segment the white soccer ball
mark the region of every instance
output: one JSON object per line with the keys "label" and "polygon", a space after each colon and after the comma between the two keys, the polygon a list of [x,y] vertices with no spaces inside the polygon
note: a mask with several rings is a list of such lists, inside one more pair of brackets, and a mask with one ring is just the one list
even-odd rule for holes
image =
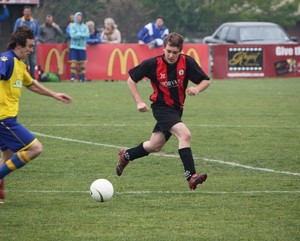
{"label": "white soccer ball", "polygon": [[114,190],[113,186],[111,182],[105,179],[97,179],[91,184],[90,189],[90,194],[93,199],[99,202],[103,202],[107,201],[112,198],[113,194],[114,194]]}

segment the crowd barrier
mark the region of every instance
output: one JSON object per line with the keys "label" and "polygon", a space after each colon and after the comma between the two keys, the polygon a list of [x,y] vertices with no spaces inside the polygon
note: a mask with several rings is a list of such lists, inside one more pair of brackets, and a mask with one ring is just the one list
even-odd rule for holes
{"label": "crowd barrier", "polygon": [[[127,80],[128,76],[128,70],[142,62],[144,59],[163,54],[163,48],[148,49],[147,45],[141,46],[137,44],[100,44],[96,45],[87,45],[87,53],[86,78],[90,80]],[[54,72],[59,74],[62,80],[66,80],[70,79],[70,65],[68,61],[68,57],[69,49],[67,44],[37,44],[37,66],[45,72]],[[185,44],[183,51],[184,53],[193,57],[207,74],[209,71],[208,63],[209,57],[209,50],[207,45],[203,44]]]}
{"label": "crowd barrier", "polygon": [[[300,77],[300,44],[295,44],[245,45],[219,45],[209,46],[205,44],[185,44],[183,51],[186,54],[194,57],[203,70],[214,79],[241,78],[247,78]],[[144,59],[163,54],[163,48],[148,49],[147,45],[141,46],[137,44],[100,44],[87,46],[87,53],[86,78],[92,80],[126,80],[128,76],[128,70],[142,62]],[[37,44],[37,63],[40,68],[46,72],[55,72],[59,74],[62,80],[66,80],[70,79],[70,65],[68,61],[68,55],[69,49],[67,44]]]}
{"label": "crowd barrier", "polygon": [[289,77],[300,77],[300,44],[271,44],[269,45],[219,45],[211,46],[212,58],[213,65],[212,66],[212,75],[214,79],[239,78],[264,78],[266,77],[271,78],[276,77],[280,78]]}

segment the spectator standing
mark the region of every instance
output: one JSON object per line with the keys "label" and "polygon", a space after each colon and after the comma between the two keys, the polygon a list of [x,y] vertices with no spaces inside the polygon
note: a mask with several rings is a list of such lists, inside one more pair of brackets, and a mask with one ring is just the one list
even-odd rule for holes
{"label": "spectator standing", "polygon": [[89,21],[87,22],[86,23],[87,27],[88,25],[90,36],[89,34],[89,38],[87,40],[87,44],[88,44],[92,45],[101,43],[100,35],[99,31],[95,28],[95,23],[93,21]]}
{"label": "spectator standing", "polygon": [[169,32],[168,28],[164,25],[164,21],[162,17],[157,17],[155,22],[149,23],[142,28],[138,33],[138,43],[141,45],[148,44],[149,49],[160,47],[163,45],[163,41],[165,37],[169,34]]}
{"label": "spectator standing", "polygon": [[53,16],[49,14],[46,16],[45,23],[39,26],[39,34],[38,43],[56,43],[60,42],[59,39],[60,36],[61,38],[64,34],[60,27],[53,21]]}
{"label": "spectator standing", "polygon": [[33,31],[34,35],[34,40],[35,46],[34,44],[33,50],[26,61],[27,66],[29,66],[30,76],[31,74],[32,78],[35,78],[36,57],[36,46],[37,40],[39,36],[39,26],[38,21],[31,16],[32,15],[32,11],[30,6],[26,5],[23,10],[23,17],[18,18],[15,23],[14,28],[14,33],[17,29],[17,28],[23,25],[26,25]]}
{"label": "spectator standing", "polygon": [[81,12],[77,12],[74,17],[74,24],[70,26],[70,35],[71,39],[70,43],[69,60],[71,63],[71,81],[75,81],[76,80],[77,72],[79,72],[79,81],[84,83],[85,79],[85,67],[87,59],[86,52],[86,41],[89,36],[90,36],[89,31],[89,30],[86,24],[85,25],[83,19],[83,15]]}
{"label": "spectator standing", "polygon": [[69,42],[71,38],[70,35],[70,28],[74,23],[74,16],[72,13],[69,17],[68,25],[67,25],[66,29],[66,33],[67,37],[66,42]]}
{"label": "spectator standing", "polygon": [[3,12],[4,13],[0,14],[0,22],[2,22],[8,18],[10,14],[9,15],[9,11],[6,4],[3,4]]}
{"label": "spectator standing", "polygon": [[[129,70],[129,76],[127,82],[129,89],[136,104],[138,111],[143,112],[149,111],[149,107],[143,100],[138,90],[137,83],[145,77],[149,78],[154,91],[150,98],[152,102],[152,113],[157,122],[153,129],[152,135],[149,140],[145,141],[134,147],[127,149],[119,149],[119,162],[116,168],[117,175],[121,176],[125,167],[134,160],[148,155],[154,152],[159,152],[173,134],[178,140],[178,152],[184,167],[186,179],[191,190],[196,189],[197,185],[202,183],[207,179],[207,174],[196,173],[194,161],[190,145],[191,139],[191,134],[187,126],[183,123],[182,118],[183,110],[186,94],[194,96],[204,91],[210,84],[209,78],[192,57],[181,53],[183,46],[183,37],[177,33],[171,33],[164,39],[163,48],[163,55],[161,55],[147,59],[137,66]],[[195,85],[189,87],[189,80]]]}
{"label": "spectator standing", "polygon": [[110,18],[105,18],[104,23],[104,29],[101,34],[101,42],[104,43],[109,43],[113,44],[117,43],[121,43],[121,34],[119,30],[118,31],[118,27],[115,23],[114,19]]}

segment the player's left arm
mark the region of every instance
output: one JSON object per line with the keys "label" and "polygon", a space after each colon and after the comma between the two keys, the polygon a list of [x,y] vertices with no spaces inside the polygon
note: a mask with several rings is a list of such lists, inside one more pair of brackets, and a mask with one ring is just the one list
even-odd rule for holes
{"label": "player's left arm", "polygon": [[205,90],[209,87],[211,83],[210,79],[204,72],[201,68],[196,62],[195,59],[192,58],[188,56],[186,56],[186,59],[187,63],[190,67],[190,72],[189,79],[195,84],[197,85],[193,86],[192,86],[187,89],[187,94],[192,96],[204,91]]}
{"label": "player's left arm", "polygon": [[66,103],[70,103],[72,102],[72,98],[66,94],[64,93],[59,93],[51,90],[41,84],[36,80],[33,80],[32,84],[26,87],[30,90],[41,95],[43,95],[51,97],[59,101]]}
{"label": "player's left arm", "polygon": [[210,80],[202,80],[198,85],[189,87],[187,90],[188,95],[196,95],[201,92],[202,92],[208,88],[210,86],[211,82]]}

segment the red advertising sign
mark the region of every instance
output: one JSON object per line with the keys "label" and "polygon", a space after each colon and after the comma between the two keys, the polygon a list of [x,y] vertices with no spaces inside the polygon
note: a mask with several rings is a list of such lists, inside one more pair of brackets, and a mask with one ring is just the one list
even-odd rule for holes
{"label": "red advertising sign", "polygon": [[212,74],[214,79],[237,78],[251,78],[274,77],[300,77],[300,44],[288,44],[278,45],[273,44],[271,45],[217,45],[212,47],[213,57],[213,63]]}
{"label": "red advertising sign", "polygon": [[[108,79],[126,80],[128,77],[128,70],[142,62],[143,60],[154,56],[163,54],[163,48],[153,49],[149,50],[147,46],[141,46],[137,44],[100,44],[98,45],[91,45],[87,46],[87,53],[86,78],[93,80],[103,80]],[[68,56],[69,50],[67,44],[37,44],[37,65],[41,67],[46,72],[58,72],[62,79],[70,79],[70,66],[68,62]],[[185,44],[183,51],[184,53],[193,57],[207,74],[209,72],[208,61],[208,45],[200,44]]]}

